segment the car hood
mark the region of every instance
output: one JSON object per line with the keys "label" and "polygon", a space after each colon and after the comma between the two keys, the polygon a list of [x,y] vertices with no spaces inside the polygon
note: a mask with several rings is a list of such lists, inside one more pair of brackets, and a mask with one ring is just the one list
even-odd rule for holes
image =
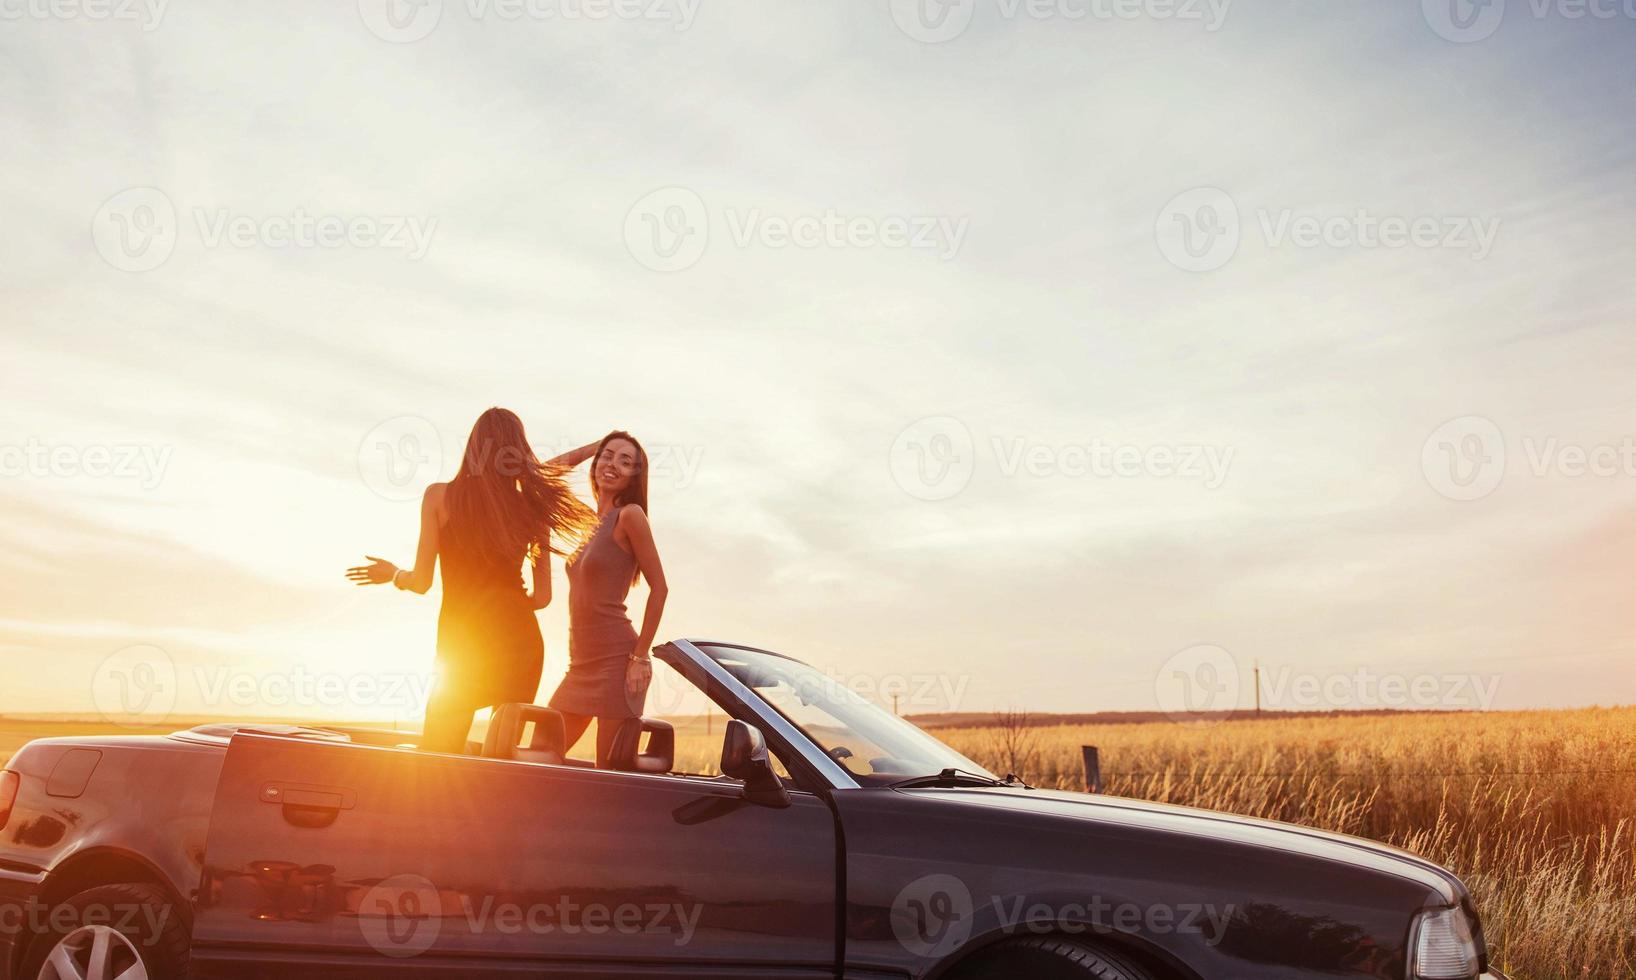
{"label": "car hood", "polygon": [[1456,905],[1468,896],[1465,887],[1452,873],[1414,854],[1370,840],[1285,823],[1218,812],[1107,796],[1008,787],[903,789],[920,797],[930,796],[953,803],[1040,814],[1097,823],[1149,828],[1170,833],[1180,833],[1254,846],[1346,864],[1411,880],[1440,895],[1444,904]]}

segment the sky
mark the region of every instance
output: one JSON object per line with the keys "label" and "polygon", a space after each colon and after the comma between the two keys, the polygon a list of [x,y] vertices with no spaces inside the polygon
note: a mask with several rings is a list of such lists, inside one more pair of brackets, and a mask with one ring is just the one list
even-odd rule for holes
{"label": "sky", "polygon": [[[796,655],[904,712],[1166,710],[1273,708],[1524,708],[1636,703],[1636,507],[1636,296],[1629,287],[1636,258],[1636,5],[1552,0],[1299,3],[1204,0],[883,0],[828,5],[708,0],[385,0],[271,5],[0,1],[0,272],[4,409],[0,427],[0,711],[414,718],[411,689],[431,671],[438,598],[351,587],[342,573],[366,553],[411,562],[423,485],[452,475],[472,420],[491,404],[517,410],[542,454],[628,428],[654,456],[651,516],[672,590],[659,634],[739,641]],[[566,666],[565,601],[545,610],[546,697]]]}

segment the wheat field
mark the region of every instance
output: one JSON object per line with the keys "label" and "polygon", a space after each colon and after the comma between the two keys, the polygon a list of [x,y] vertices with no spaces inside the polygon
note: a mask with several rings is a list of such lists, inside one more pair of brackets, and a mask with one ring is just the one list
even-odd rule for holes
{"label": "wheat field", "polygon": [[1471,886],[1483,915],[1495,965],[1519,980],[1636,978],[1636,708],[1571,711],[1244,720],[1197,727],[1168,723],[1058,727],[1002,726],[937,730],[937,736],[995,772],[1015,771],[1037,786],[1083,790],[1082,744],[1099,747],[1105,793],[1281,820],[1380,840],[1422,855],[1451,869]]}

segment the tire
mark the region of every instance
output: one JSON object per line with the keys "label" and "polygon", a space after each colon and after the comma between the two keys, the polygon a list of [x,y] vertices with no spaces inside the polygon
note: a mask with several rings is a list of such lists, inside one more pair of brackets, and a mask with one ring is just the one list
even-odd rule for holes
{"label": "tire", "polygon": [[1122,954],[1065,938],[1045,936],[1005,942],[980,952],[967,964],[955,971],[953,976],[959,980],[1161,980],[1149,971]]}
{"label": "tire", "polygon": [[89,962],[94,956],[104,960],[103,976],[125,980],[186,980],[189,962],[190,936],[183,909],[161,888],[144,884],[116,884],[95,887],[77,894],[50,911],[47,930],[35,935],[28,948],[18,980],[71,980],[75,977],[93,975]]}

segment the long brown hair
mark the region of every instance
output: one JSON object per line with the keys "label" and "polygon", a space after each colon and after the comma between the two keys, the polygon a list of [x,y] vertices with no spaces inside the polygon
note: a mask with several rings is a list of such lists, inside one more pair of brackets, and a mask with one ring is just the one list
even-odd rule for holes
{"label": "long brown hair", "polygon": [[546,552],[567,553],[557,541],[559,537],[575,544],[594,523],[595,517],[569,489],[558,474],[539,460],[529,445],[520,417],[508,410],[496,407],[485,410],[472,427],[460,469],[446,492],[451,522],[457,521],[478,539],[483,552],[497,563],[508,564]]}
{"label": "long brown hair", "polygon": [[[617,495],[612,504],[611,512],[616,518],[620,508],[628,504],[637,504],[645,514],[649,513],[648,492],[649,461],[645,450],[635,437],[623,430],[615,430],[606,435],[600,442],[593,457],[590,472],[592,490],[600,509],[602,490],[598,482],[596,462],[610,441],[625,440],[633,446],[637,459],[637,468],[628,484]],[[633,575],[632,586],[640,581],[641,575],[639,567]]]}

